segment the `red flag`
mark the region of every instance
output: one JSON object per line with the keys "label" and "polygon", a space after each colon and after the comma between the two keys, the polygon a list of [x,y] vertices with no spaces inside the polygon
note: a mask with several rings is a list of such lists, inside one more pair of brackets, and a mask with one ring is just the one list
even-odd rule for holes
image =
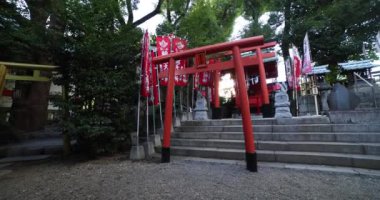
{"label": "red flag", "polygon": [[300,82],[299,84],[301,74],[301,70],[302,62],[298,52],[298,50],[293,44],[293,48],[289,50],[290,56],[292,58],[293,64],[293,76],[294,80],[293,83],[295,89],[300,90]]}
{"label": "red flag", "polygon": [[300,82],[301,68],[301,60],[298,56],[294,56],[293,62],[294,62],[295,79],[295,86],[297,90],[300,90],[300,85],[299,80]]}
{"label": "red flag", "polygon": [[[176,37],[172,39],[173,48],[173,52],[180,52],[186,49],[187,47],[187,41]],[[186,85],[188,81],[187,75],[176,75],[175,78],[175,84],[179,86],[186,86]],[[182,69],[186,67],[186,60],[177,60],[176,63],[176,69]]]}
{"label": "red flag", "polygon": [[[157,36],[156,38],[157,52],[157,56],[160,56],[169,54],[171,50],[171,44],[170,37],[168,36]],[[168,69],[168,62],[167,62],[159,65],[159,70],[160,72],[169,70]],[[166,77],[160,79],[160,85],[167,86],[168,82],[168,78]]]}
{"label": "red flag", "polygon": [[142,57],[141,70],[141,96],[146,97],[150,96],[149,95],[149,65],[150,67],[149,60],[150,60],[149,57],[149,35],[147,31],[146,31],[143,37],[142,47],[142,51],[141,53]]}
{"label": "red flag", "polygon": [[[159,87],[157,79],[157,65],[153,65],[153,64],[154,63],[150,62],[151,67],[150,83],[150,102],[149,100],[150,105],[158,105],[159,103],[159,96],[158,98],[159,92]],[[151,55],[150,59],[152,60],[155,55],[154,51],[151,51]]]}
{"label": "red flag", "polygon": [[303,45],[304,56],[303,57],[303,63],[302,72],[303,74],[307,74],[311,72],[312,70],[312,63],[310,51],[310,46],[308,36],[307,32],[304,38]]}
{"label": "red flag", "polygon": [[[203,86],[212,86],[213,83],[212,74],[211,72],[203,72],[199,73],[199,84]],[[208,62],[208,64],[212,64],[216,62],[215,61],[214,59],[209,59]]]}

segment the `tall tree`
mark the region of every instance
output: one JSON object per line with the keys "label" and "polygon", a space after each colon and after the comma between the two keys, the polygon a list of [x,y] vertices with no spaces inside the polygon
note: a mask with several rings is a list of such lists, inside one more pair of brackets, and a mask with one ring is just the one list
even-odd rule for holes
{"label": "tall tree", "polygon": [[188,39],[189,43],[189,47],[193,47],[226,41],[231,34],[235,18],[241,13],[242,7],[242,0],[220,0],[218,1],[204,0],[184,1],[172,0],[166,2],[164,9],[166,9],[165,16],[166,20],[157,28],[157,34],[165,34],[174,33],[179,36]]}
{"label": "tall tree", "polygon": [[302,41],[306,32],[309,32],[313,59],[322,64],[341,62],[353,57],[357,57],[361,52],[362,43],[371,40],[379,29],[380,24],[379,21],[380,5],[379,1],[373,0],[354,0],[350,1],[338,0],[287,0],[283,1],[275,0],[271,0],[264,3],[256,4],[256,13],[273,12],[277,12],[283,15],[279,19],[277,26],[284,26],[281,36],[281,43],[284,56],[288,56],[289,43],[293,43],[298,46],[302,46]]}
{"label": "tall tree", "polygon": [[[84,148],[94,153],[115,151],[119,144],[128,140],[128,132],[131,128],[132,122],[126,116],[134,114],[133,109],[136,85],[136,77],[135,70],[138,65],[140,48],[141,30],[136,27],[160,12],[163,0],[157,0],[156,8],[140,19],[134,20],[133,12],[139,5],[139,0],[112,0],[108,1],[96,0],[83,1],[79,0],[25,0],[14,0],[12,1],[0,1],[0,35],[2,39],[0,43],[0,48],[8,50],[0,55],[0,60],[60,65],[61,75],[55,79],[57,84],[65,86],[64,100],[57,103],[65,110],[63,119],[66,136],[70,132]],[[42,112],[46,112],[47,106],[43,106],[48,100],[48,85],[44,87],[34,84],[25,86],[25,95],[22,100],[27,103],[38,102]],[[21,120],[17,116],[30,118],[45,118],[44,114],[37,114],[34,106],[26,106],[34,108],[23,112],[13,113],[12,119],[18,124]],[[26,104],[16,100],[13,106],[20,110],[25,109]],[[67,136],[66,145],[71,141]],[[33,122],[33,127],[37,124]]]}

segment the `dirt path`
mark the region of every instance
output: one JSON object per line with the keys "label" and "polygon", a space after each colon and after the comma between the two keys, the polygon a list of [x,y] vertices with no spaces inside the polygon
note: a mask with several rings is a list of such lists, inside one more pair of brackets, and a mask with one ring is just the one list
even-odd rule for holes
{"label": "dirt path", "polygon": [[328,172],[323,172],[281,169],[265,167],[259,168],[259,173],[252,173],[245,170],[244,165],[212,163],[199,161],[179,160],[174,160],[169,164],[159,164],[155,162],[132,162],[128,160],[120,160],[118,156],[91,161],[62,162],[58,160],[32,164],[28,163],[14,166],[12,172],[0,177],[0,199],[129,199],[238,199],[380,199],[380,178],[366,176],[339,174]]}

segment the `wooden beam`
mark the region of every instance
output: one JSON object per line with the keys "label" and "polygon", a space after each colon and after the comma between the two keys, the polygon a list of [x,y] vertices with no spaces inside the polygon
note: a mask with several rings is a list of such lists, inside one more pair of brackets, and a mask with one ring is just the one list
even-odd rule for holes
{"label": "wooden beam", "polygon": [[32,69],[50,71],[57,70],[59,68],[58,66],[48,65],[29,64],[25,63],[21,63],[5,62],[1,62],[0,60],[0,65],[4,65],[8,67],[6,68],[11,68],[18,69],[16,68],[23,69]]}
{"label": "wooden beam", "polygon": [[7,70],[5,65],[1,65],[0,63],[0,96],[2,96],[3,91],[5,84],[5,82],[6,78],[5,80]]}
{"label": "wooden beam", "polygon": [[[207,67],[201,68],[191,67],[189,68],[179,69],[175,71],[175,75],[179,75],[192,74],[201,72],[214,71],[219,70],[221,71],[234,69],[233,63],[234,61],[233,60],[229,60],[229,61],[220,62],[211,64],[208,64]],[[257,58],[257,56],[251,56],[242,58],[241,59],[244,67],[258,66],[259,62]],[[270,52],[272,53],[263,53],[262,55],[263,59],[275,57],[275,52]],[[164,71],[159,73],[159,78],[163,78],[167,77],[168,71]]]}
{"label": "wooden beam", "polygon": [[14,75],[7,74],[5,78],[7,80],[24,81],[36,81],[45,82],[50,81],[50,78],[46,77],[38,76],[39,77],[31,76]]}
{"label": "wooden beam", "polygon": [[256,36],[254,37],[246,38],[239,40],[211,45],[196,48],[170,54],[156,57],[152,60],[154,64],[160,64],[166,62],[168,62],[170,58],[172,58],[176,60],[183,59],[191,57],[193,57],[197,54],[201,53],[205,53],[206,55],[210,54],[219,53],[217,52],[227,51],[231,50],[232,47],[237,46],[240,48],[243,48],[255,46],[260,46],[264,44],[264,40],[263,36]]}

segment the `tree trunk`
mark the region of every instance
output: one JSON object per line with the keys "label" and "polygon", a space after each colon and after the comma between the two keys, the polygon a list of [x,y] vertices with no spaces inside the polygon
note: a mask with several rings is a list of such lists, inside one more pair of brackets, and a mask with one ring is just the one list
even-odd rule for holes
{"label": "tree trunk", "polygon": [[291,2],[290,0],[286,0],[284,4],[284,12],[285,24],[283,33],[282,44],[281,46],[283,54],[284,59],[287,59],[285,58],[289,57],[289,49],[290,43],[289,45],[290,37],[290,18],[291,6]]}
{"label": "tree trunk", "polygon": [[[20,130],[29,131],[42,130],[46,124],[48,112],[49,93],[50,87],[50,82],[32,82],[27,84],[20,82],[16,82],[16,89],[21,95],[14,97],[12,106],[10,123],[16,128]],[[45,41],[46,37],[46,22],[49,16],[49,10],[50,2],[39,0],[31,1],[27,0],[26,2],[30,11],[31,20],[31,24],[36,27],[36,31],[42,41]],[[51,64],[48,59],[51,57],[46,48],[37,49],[32,53],[34,58],[32,62],[39,64]]]}

